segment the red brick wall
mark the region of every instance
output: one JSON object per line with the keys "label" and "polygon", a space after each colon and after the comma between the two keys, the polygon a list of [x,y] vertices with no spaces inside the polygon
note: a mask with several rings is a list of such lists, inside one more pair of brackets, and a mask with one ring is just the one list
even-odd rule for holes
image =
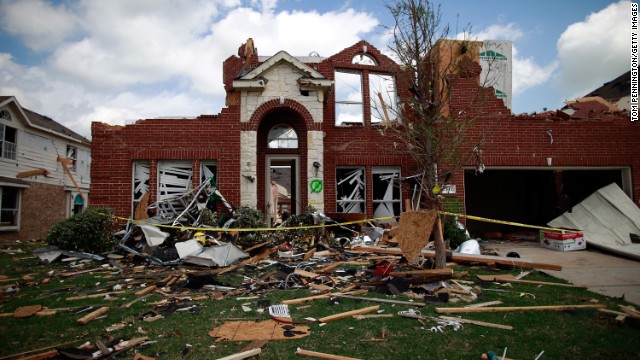
{"label": "red brick wall", "polygon": [[21,219],[20,231],[15,232],[0,232],[0,241],[29,240],[44,240],[50,228],[58,222],[66,219],[67,201],[66,194],[63,186],[52,185],[33,182],[29,182],[30,187],[22,191],[21,206]]}
{"label": "red brick wall", "polygon": [[[236,108],[225,108],[219,116],[201,116],[193,120],[175,119],[140,120],[136,124],[124,126],[110,126],[106,124],[94,122],[92,126],[92,158],[90,203],[94,206],[106,206],[114,208],[118,216],[129,217],[131,212],[132,182],[132,163],[136,160],[150,160],[150,202],[156,201],[156,177],[158,160],[192,160],[195,170],[201,160],[216,160],[218,164],[218,185],[221,192],[230,203],[238,204],[240,197],[239,173],[240,169],[240,134],[239,115]],[[198,178],[194,178],[194,185],[198,182]]]}

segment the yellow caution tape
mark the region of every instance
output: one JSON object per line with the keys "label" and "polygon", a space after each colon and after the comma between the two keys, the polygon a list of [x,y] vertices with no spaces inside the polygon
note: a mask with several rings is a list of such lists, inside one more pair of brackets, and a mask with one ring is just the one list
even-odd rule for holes
{"label": "yellow caution tape", "polygon": [[[248,232],[271,231],[283,231],[309,229],[317,229],[341,226],[349,225],[368,222],[383,221],[398,219],[400,216],[394,216],[366,219],[333,224],[313,225],[294,227],[256,228],[210,228],[168,225],[146,222],[143,220],[136,220],[128,218],[112,216],[117,219],[142,225],[149,225],[164,228],[169,228],[193,230],[201,230],[225,232]],[[471,215],[467,215],[442,211],[437,212],[441,215],[446,215],[464,218],[472,220],[500,224],[529,228],[567,233],[580,232],[566,229],[546,227],[506,221],[486,218]],[[109,216],[107,213],[101,215]]]}

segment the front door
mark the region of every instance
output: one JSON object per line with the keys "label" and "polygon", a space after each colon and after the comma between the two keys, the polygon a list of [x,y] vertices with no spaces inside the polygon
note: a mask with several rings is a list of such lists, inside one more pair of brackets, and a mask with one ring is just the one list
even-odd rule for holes
{"label": "front door", "polygon": [[267,222],[270,226],[274,226],[284,221],[291,215],[298,214],[299,210],[299,164],[299,157],[287,155],[266,155],[265,169],[266,171],[265,177],[268,181],[265,182],[266,187],[265,191],[267,208]]}

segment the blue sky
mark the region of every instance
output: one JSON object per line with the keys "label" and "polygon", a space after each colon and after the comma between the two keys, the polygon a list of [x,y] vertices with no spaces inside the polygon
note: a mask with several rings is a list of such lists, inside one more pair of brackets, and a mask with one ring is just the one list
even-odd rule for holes
{"label": "blue sky", "polygon": [[[272,55],[282,49],[293,55],[305,56],[314,51],[328,57],[364,38],[384,52],[389,42],[384,26],[392,24],[383,2],[378,0],[134,0],[57,0],[0,0],[0,95],[13,95],[25,107],[53,118],[89,138],[91,121],[122,124],[143,118],[167,116],[189,117],[218,113],[224,105],[221,62],[236,53],[239,46],[249,37],[253,38],[260,55]],[[513,113],[521,113],[560,108],[565,101],[585,94],[629,70],[629,1],[582,0],[578,1],[558,0],[446,0],[441,2],[443,20],[451,26],[450,38],[471,24],[472,37],[491,40],[511,40],[513,44]]]}

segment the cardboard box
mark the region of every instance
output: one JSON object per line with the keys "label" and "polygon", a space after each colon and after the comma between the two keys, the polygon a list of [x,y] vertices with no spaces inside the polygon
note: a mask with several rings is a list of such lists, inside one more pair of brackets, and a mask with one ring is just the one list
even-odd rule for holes
{"label": "cardboard box", "polygon": [[562,231],[540,230],[540,242],[542,247],[560,251],[573,251],[586,249],[586,240],[581,232],[574,230],[568,230],[566,231]]}

